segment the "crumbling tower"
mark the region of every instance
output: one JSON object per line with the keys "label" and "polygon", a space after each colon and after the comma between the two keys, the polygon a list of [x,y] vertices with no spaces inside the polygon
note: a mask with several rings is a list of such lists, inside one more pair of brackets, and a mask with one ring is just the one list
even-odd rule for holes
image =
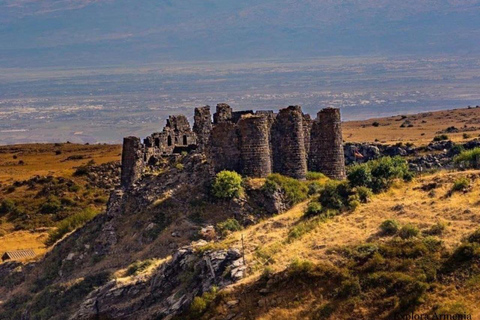
{"label": "crumbling tower", "polygon": [[144,168],[144,150],[139,138],[131,136],[129,137],[125,137],[123,141],[122,157],[121,180],[121,186],[124,188],[128,188],[140,178]]}
{"label": "crumbling tower", "polygon": [[317,118],[312,126],[310,143],[309,166],[309,170],[323,173],[330,178],[340,180],[346,178],[345,167],[344,153],[342,137],[341,121],[340,110],[336,108],[326,108],[317,113]]}
{"label": "crumbling tower", "polygon": [[203,106],[205,107],[195,108],[194,115],[194,123],[193,130],[197,137],[197,142],[198,148],[197,148],[200,152],[204,151],[208,144],[210,135],[212,128],[212,121],[211,117],[210,106]]}
{"label": "crumbling tower", "polygon": [[241,157],[239,143],[239,136],[236,129],[236,125],[232,120],[232,108],[226,104],[218,104],[216,108],[216,112],[213,117],[214,119],[214,124],[212,128],[207,153],[208,157],[212,163],[215,171],[230,170],[240,172],[240,159]]}
{"label": "crumbling tower", "polygon": [[305,179],[307,170],[307,166],[305,144],[303,122],[303,114],[300,106],[292,106],[280,110],[272,126],[271,135],[273,168],[273,172],[279,173],[285,175],[299,179]]}
{"label": "crumbling tower", "polygon": [[222,123],[227,122],[231,122],[232,120],[232,109],[229,105],[224,103],[217,104],[216,111],[213,117],[214,119],[214,124]]}
{"label": "crumbling tower", "polygon": [[242,172],[244,175],[252,177],[267,177],[271,172],[271,158],[269,141],[270,137],[269,132],[269,125],[267,116],[263,115],[252,115],[248,114],[242,116],[238,123],[240,138],[241,166]]}

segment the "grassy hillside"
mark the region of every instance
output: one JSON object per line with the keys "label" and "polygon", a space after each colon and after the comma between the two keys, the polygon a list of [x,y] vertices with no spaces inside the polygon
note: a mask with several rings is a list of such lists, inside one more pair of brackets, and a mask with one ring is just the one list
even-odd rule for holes
{"label": "grassy hillside", "polygon": [[[475,319],[480,316],[478,289],[480,276],[475,260],[462,261],[456,255],[467,237],[480,227],[479,171],[443,172],[418,178],[413,182],[396,184],[387,192],[373,197],[369,203],[362,205],[352,212],[345,213],[323,222],[305,219],[304,214],[308,202],[301,203],[287,212],[232,234],[216,245],[242,248],[242,236],[250,275],[227,290],[222,291],[203,316],[204,319],[219,319],[229,314],[240,314],[246,318],[265,319],[346,319],[357,318],[366,319],[375,316],[386,319],[392,309],[402,303],[402,295],[418,294],[403,311],[408,307],[416,307],[416,313],[469,313]],[[383,234],[380,227],[385,220],[395,220],[399,227],[412,226],[419,233],[403,240],[401,231],[392,236]],[[367,281],[380,276],[386,277],[383,284],[376,284],[388,291],[388,281],[396,281],[397,291],[391,293],[378,291],[369,285]],[[464,190],[451,194],[452,187],[459,178],[467,178],[471,184]],[[360,279],[358,293],[355,286],[344,288],[344,295],[338,291],[348,284],[347,279]],[[291,238],[292,230],[303,224],[309,226],[300,236]],[[426,286],[417,292],[408,286]],[[423,266],[417,271],[416,264]]]}
{"label": "grassy hillside", "polygon": [[345,122],[343,126],[343,132],[344,140],[348,142],[378,142],[388,144],[394,144],[399,142],[408,143],[413,143],[418,146],[425,145],[429,143],[435,136],[442,134],[447,134],[452,141],[457,142],[469,140],[480,135],[480,108],[473,107],[460,109],[404,115],[358,121]]}
{"label": "grassy hillside", "polygon": [[0,253],[5,251],[30,248],[40,255],[46,250],[45,242],[48,237],[48,232],[66,218],[84,211],[88,209],[97,212],[104,210],[111,186],[107,188],[91,180],[81,169],[90,166],[95,166],[119,160],[121,150],[120,146],[104,145],[82,145],[67,143],[63,144],[40,144],[5,146],[0,147]]}
{"label": "grassy hillside", "polygon": [[[68,234],[28,272],[14,271],[11,278],[8,273],[0,274],[7,283],[0,286],[0,318],[7,318],[25,309],[39,319],[61,318],[75,312],[96,287],[110,298],[112,286],[120,291],[111,302],[114,310],[126,306],[121,312],[133,312],[134,305],[122,291],[135,292],[141,284],[155,283],[165,263],[178,248],[203,238],[195,248],[197,255],[233,248],[244,254],[247,277],[220,290],[208,287],[180,314],[179,319],[387,319],[410,312],[430,314],[471,314],[473,319],[480,316],[478,289],[480,285],[480,175],[479,170],[452,168],[413,176],[403,158],[383,158],[355,167],[356,176],[350,173],[348,182],[335,182],[318,173],[309,173],[306,182],[274,174],[264,179],[243,179],[235,173],[235,190],[227,183],[213,183],[208,163],[200,155],[184,155],[145,175],[136,188],[122,192],[108,214],[94,216],[105,208],[105,203],[112,186],[111,174],[119,172],[109,162],[119,159],[119,146],[93,146],[62,144],[3,147],[0,165],[11,173],[2,172],[0,228],[4,231],[0,243],[0,251],[33,247],[38,254],[47,250],[45,243],[50,245]],[[400,128],[408,130],[420,124],[433,123],[428,140],[450,126],[459,127],[469,111],[472,119],[479,108],[453,111],[455,122],[441,121],[436,113],[409,117],[413,126]],[[202,286],[206,278],[197,278],[197,269],[179,275],[184,290],[193,284]],[[266,209],[267,203],[275,194],[290,210],[276,215]],[[389,119],[377,119],[387,142],[394,142],[396,125],[380,125]],[[346,132],[355,126],[351,138],[367,134],[368,128],[347,123]],[[453,139],[464,139],[462,131],[451,134]],[[203,233],[202,228],[211,225],[214,233]],[[171,296],[176,301],[183,293],[179,291]],[[91,221],[70,235],[71,231],[83,225],[87,220]]]}

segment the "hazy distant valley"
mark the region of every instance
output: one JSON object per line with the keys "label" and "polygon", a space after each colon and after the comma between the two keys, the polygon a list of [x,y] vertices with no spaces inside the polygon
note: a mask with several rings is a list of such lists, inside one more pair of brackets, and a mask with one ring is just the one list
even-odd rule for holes
{"label": "hazy distant valley", "polygon": [[86,68],[66,69],[0,69],[0,144],[69,141],[82,143],[119,142],[123,136],[132,135],[143,136],[162,127],[167,114],[184,113],[189,117],[193,116],[193,108],[201,105],[227,102],[236,109],[274,109],[292,104],[301,104],[306,112],[313,114],[323,106],[341,107],[344,120],[352,120],[406,113],[463,107],[477,104],[480,99],[480,59],[451,57],[435,58],[379,58],[329,58],[299,62],[275,61],[232,63],[207,63],[155,64],[138,67],[132,66],[116,66],[93,69]]}

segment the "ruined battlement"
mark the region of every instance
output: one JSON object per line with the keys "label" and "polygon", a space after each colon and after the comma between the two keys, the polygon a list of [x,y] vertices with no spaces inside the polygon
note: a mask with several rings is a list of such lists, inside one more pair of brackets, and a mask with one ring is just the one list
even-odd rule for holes
{"label": "ruined battlement", "polygon": [[125,137],[122,158],[122,187],[128,187],[138,179],[145,166],[155,164],[159,158],[187,152],[200,152],[205,154],[214,171],[233,170],[250,177],[265,177],[271,173],[278,173],[300,179],[304,179],[308,171],[318,171],[334,179],[345,179],[345,170],[340,113],[339,109],[327,108],[319,111],[315,120],[303,113],[300,106],[289,106],[276,113],[272,111],[233,111],[229,104],[217,104],[213,118],[209,106],[195,108],[193,130],[185,116],[181,115],[169,117],[163,130],[148,136],[141,144],[140,139],[133,137]]}

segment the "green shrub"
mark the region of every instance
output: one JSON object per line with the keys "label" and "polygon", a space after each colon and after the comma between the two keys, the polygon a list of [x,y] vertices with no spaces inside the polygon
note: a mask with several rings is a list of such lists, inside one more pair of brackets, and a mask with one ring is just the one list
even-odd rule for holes
{"label": "green shrub", "polygon": [[70,186],[69,189],[70,192],[74,192],[75,193],[79,191],[80,190],[80,186],[76,184],[74,184]]}
{"label": "green shrub", "polygon": [[128,267],[126,272],[126,276],[131,276],[136,275],[144,271],[150,266],[151,266],[153,262],[151,259],[146,259],[148,260],[141,261],[137,261],[133,263]]}
{"label": "green shrub", "polygon": [[217,174],[214,182],[212,187],[214,196],[218,198],[225,199],[229,199],[241,196],[243,192],[242,183],[242,178],[237,172],[224,170],[218,173]]}
{"label": "green shrub", "polygon": [[386,220],[382,222],[380,226],[381,233],[384,235],[394,235],[398,232],[399,228],[398,222],[395,220]]}
{"label": "green shrub", "polygon": [[467,178],[463,177],[454,181],[454,183],[451,189],[452,192],[460,191],[464,191],[465,190],[469,187],[470,183],[470,180]]}
{"label": "green shrub", "polygon": [[51,213],[55,213],[61,210],[62,206],[61,202],[55,197],[51,197],[43,204],[42,205],[40,209],[41,213],[47,214]]}
{"label": "green shrub", "polygon": [[351,197],[355,195],[355,193],[352,189],[350,185],[347,181],[328,181],[325,186],[319,197],[319,202],[324,209],[340,210],[340,211],[348,209],[352,205],[356,199]]}
{"label": "green shrub", "polygon": [[354,296],[358,296],[361,292],[361,288],[360,283],[358,278],[349,278],[351,279],[346,279],[342,281],[340,287],[337,291],[337,296],[341,298],[345,298]]}
{"label": "green shrub", "polygon": [[12,213],[16,211],[16,206],[14,202],[12,200],[6,199],[7,200],[3,200],[0,206],[0,214],[7,214]]}
{"label": "green shrub", "polygon": [[310,202],[305,212],[305,215],[308,216],[314,216],[320,214],[322,211],[322,206],[319,202],[313,201],[311,202]]}
{"label": "green shrub", "polygon": [[308,195],[312,195],[319,194],[323,189],[323,185],[318,182],[315,181],[308,184]]}
{"label": "green shrub", "polygon": [[471,138],[471,135],[467,133],[463,133],[462,137],[463,135],[463,139],[467,139]]}
{"label": "green shrub", "polygon": [[380,123],[376,121],[372,123],[372,126],[375,127],[379,127]]}
{"label": "green shrub", "polygon": [[413,177],[413,174],[409,171],[407,162],[402,157],[384,157],[379,159],[366,162],[367,163],[355,165],[349,168],[347,175],[348,181],[351,183],[352,187],[367,187],[375,193],[378,193],[387,190],[391,185],[395,179],[402,179],[409,182]]}
{"label": "green shrub", "polygon": [[480,229],[478,229],[472,233],[467,239],[467,240],[469,243],[473,243],[480,244]]}
{"label": "green shrub", "polygon": [[440,134],[442,135],[438,135],[433,138],[433,141],[437,142],[440,141],[448,140],[449,139],[448,135],[444,134]]}
{"label": "green shrub", "polygon": [[231,218],[217,224],[217,228],[222,236],[225,236],[230,232],[238,231],[242,229],[242,227],[239,222],[235,219],[233,218]]}
{"label": "green shrub", "polygon": [[480,168],[480,148],[473,148],[475,149],[467,150],[462,152],[454,158],[454,163],[459,166],[467,168],[473,168],[477,169]]}
{"label": "green shrub", "polygon": [[356,193],[357,193],[359,201],[363,203],[368,203],[371,198],[373,194],[371,190],[369,188],[362,186],[354,188]]}
{"label": "green shrub", "polygon": [[192,319],[197,319],[201,317],[206,311],[210,305],[216,298],[218,293],[218,290],[216,286],[212,287],[210,291],[206,292],[200,297],[199,296],[195,297],[190,306],[189,313],[189,318]]}
{"label": "green shrub", "polygon": [[89,167],[87,165],[83,165],[78,167],[77,167],[73,174],[75,176],[84,176],[88,174],[89,172]]}
{"label": "green shrub", "polygon": [[184,169],[184,165],[180,163],[177,163],[175,166],[175,168],[179,171],[183,171]]}
{"label": "green shrub", "polygon": [[317,180],[326,178],[326,176],[324,174],[319,172],[315,172],[309,171],[306,175],[306,179],[311,181],[312,180]]}
{"label": "green shrub", "polygon": [[456,155],[460,154],[461,153],[465,150],[463,146],[458,144],[456,144],[449,150],[449,154]]}
{"label": "green shrub", "polygon": [[266,266],[263,270],[261,275],[260,278],[262,280],[267,280],[271,278],[271,277],[274,273],[274,269],[272,267],[268,266]]}
{"label": "green shrub", "polygon": [[431,226],[429,230],[424,231],[424,234],[431,235],[442,235],[446,228],[446,224],[442,222],[437,222],[437,223]]}
{"label": "green shrub", "polygon": [[435,237],[431,236],[426,236],[422,241],[422,242],[427,248],[430,252],[436,252],[440,250],[440,249],[443,245],[443,241]]}
{"label": "green shrub", "polygon": [[350,181],[351,185],[355,187],[360,186],[366,187],[371,186],[373,178],[371,173],[370,166],[365,163],[366,164],[361,164],[355,165],[349,168],[347,175],[348,180]]}
{"label": "green shrub", "polygon": [[200,317],[206,311],[207,307],[207,302],[202,297],[198,296],[196,296],[193,300],[190,306],[190,312],[191,316],[196,317]]}
{"label": "green shrub", "polygon": [[87,222],[94,218],[98,213],[90,209],[85,210],[68,217],[58,223],[57,228],[49,232],[48,238],[46,242],[47,245],[51,245],[68,233],[83,225]]}
{"label": "green shrub", "polygon": [[288,273],[292,275],[298,275],[307,274],[311,273],[314,269],[315,268],[315,264],[309,260],[305,260],[296,258],[290,264],[287,268]]}
{"label": "green shrub", "polygon": [[401,228],[399,232],[399,236],[403,239],[410,239],[408,238],[416,237],[419,233],[419,231],[417,227],[411,224],[407,224]]}
{"label": "green shrub", "polygon": [[66,197],[64,197],[60,199],[61,204],[65,206],[71,206],[75,205],[75,201],[73,199]]}
{"label": "green shrub", "polygon": [[288,202],[292,205],[300,202],[308,198],[308,187],[296,179],[288,177],[278,174],[270,174],[267,178],[263,188],[266,192],[271,193],[275,192],[277,190],[283,192]]}
{"label": "green shrub", "polygon": [[384,157],[377,160],[372,161],[368,163],[370,167],[371,171],[373,177],[371,186],[368,186],[372,191],[376,193],[384,191],[388,189],[391,185],[395,179],[411,180],[412,176],[408,169],[408,163],[403,158],[399,157]]}

